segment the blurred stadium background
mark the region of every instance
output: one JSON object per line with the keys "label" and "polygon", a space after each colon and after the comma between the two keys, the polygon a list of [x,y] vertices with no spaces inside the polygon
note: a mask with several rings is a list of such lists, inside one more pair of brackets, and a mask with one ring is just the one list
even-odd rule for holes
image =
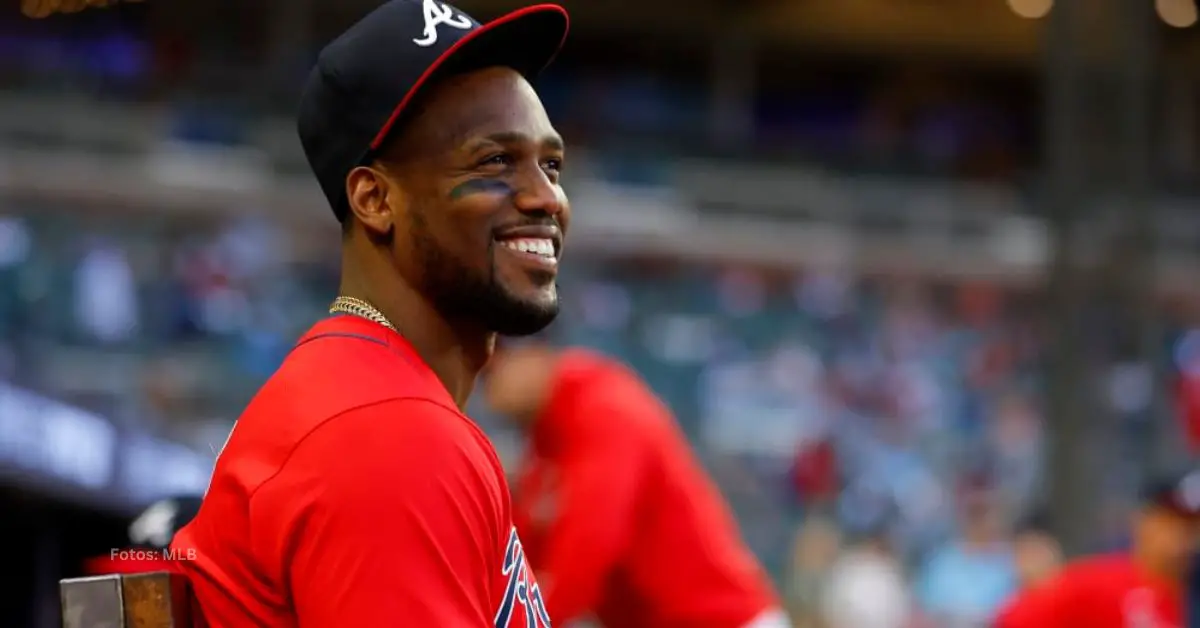
{"label": "blurred stadium background", "polygon": [[[557,336],[628,360],[668,400],[741,517],[744,532],[803,621],[838,549],[832,539],[885,535],[930,626],[980,626],[984,608],[1006,595],[1014,526],[1040,514],[1071,553],[1119,546],[1133,488],[1147,469],[1187,461],[1200,443],[1200,217],[1194,184],[1200,162],[1200,39],[1194,0],[1043,0],[610,0],[571,3],[574,39],[539,88],[571,148],[568,188],[575,212]],[[57,578],[80,574],[82,559],[123,543],[128,516],[163,494],[204,491],[213,456],[244,403],[335,293],[338,235],[300,153],[290,109],[317,49],[372,6],[364,0],[166,0],[31,22],[9,1],[0,19],[0,595],[4,626],[57,627]],[[480,408],[474,412],[510,459],[520,445]],[[513,7],[511,0],[464,0],[457,5],[483,18]],[[962,538],[984,539],[984,560],[949,560]],[[999,585],[979,594],[980,578]]]}

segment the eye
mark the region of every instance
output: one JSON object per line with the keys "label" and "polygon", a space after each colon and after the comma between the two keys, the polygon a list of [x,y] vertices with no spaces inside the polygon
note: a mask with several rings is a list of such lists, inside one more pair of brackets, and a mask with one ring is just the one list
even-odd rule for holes
{"label": "eye", "polygon": [[511,166],[514,162],[513,158],[509,155],[505,153],[499,153],[489,156],[480,161],[479,166],[497,166],[506,167]]}
{"label": "eye", "polygon": [[561,172],[563,164],[561,158],[552,158],[545,161],[544,167],[549,170],[556,172]]}

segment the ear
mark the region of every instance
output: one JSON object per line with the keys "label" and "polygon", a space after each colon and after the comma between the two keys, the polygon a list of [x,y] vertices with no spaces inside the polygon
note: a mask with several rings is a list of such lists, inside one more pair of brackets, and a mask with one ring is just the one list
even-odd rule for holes
{"label": "ear", "polygon": [[403,202],[403,195],[394,181],[378,168],[370,166],[360,166],[351,171],[347,177],[346,184],[347,199],[350,211],[364,226],[368,231],[382,235],[391,232],[401,208],[396,205]]}

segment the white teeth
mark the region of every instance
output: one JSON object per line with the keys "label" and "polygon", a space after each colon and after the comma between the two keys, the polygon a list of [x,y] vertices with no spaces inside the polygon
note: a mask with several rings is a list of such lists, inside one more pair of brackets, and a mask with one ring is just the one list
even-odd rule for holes
{"label": "white teeth", "polygon": [[550,258],[555,256],[553,240],[545,238],[517,238],[519,239],[505,240],[501,243],[508,248],[518,251]]}

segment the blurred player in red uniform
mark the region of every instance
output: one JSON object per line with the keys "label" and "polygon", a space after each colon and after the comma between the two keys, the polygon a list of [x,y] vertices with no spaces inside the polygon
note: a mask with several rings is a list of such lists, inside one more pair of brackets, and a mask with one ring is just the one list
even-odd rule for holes
{"label": "blurred player in red uniform", "polygon": [[485,373],[484,391],[491,406],[529,431],[530,448],[514,488],[514,517],[541,585],[546,606],[557,625],[593,616],[609,628],[775,628],[787,625],[767,576],[742,542],[732,514],[690,450],[671,413],[634,373],[612,360],[584,350],[557,351],[543,344],[523,343],[499,352]]}
{"label": "blurred player in red uniform", "polygon": [[1131,551],[1126,555],[1112,555],[1083,559],[1070,564],[1054,577],[1025,591],[1001,612],[994,625],[998,628],[1183,628],[1185,588],[1200,532],[1200,471],[1167,478],[1151,484],[1145,492],[1145,502],[1134,519]]}
{"label": "blurred player in red uniform", "polygon": [[1014,561],[1021,589],[1025,589],[1039,586],[1051,579],[1061,570],[1063,563],[1062,548],[1051,532],[1042,517],[1036,515],[1018,524],[1013,544]]}
{"label": "blurred player in red uniform", "polygon": [[315,324],[245,409],[221,453],[199,512],[172,542],[208,625],[217,628],[260,626],[323,628],[427,627],[432,628],[537,627],[549,624],[512,520],[509,493],[501,465],[488,438],[462,413],[479,371],[490,357],[497,333],[517,336],[538,332],[558,314],[556,272],[569,211],[559,180],[564,148],[529,80],[553,59],[567,34],[567,14],[558,6],[537,4],[483,25],[448,4],[431,0],[388,0],[322,50],[299,103],[299,136],[313,172],[342,228],[340,295],[329,308],[333,316]]}

